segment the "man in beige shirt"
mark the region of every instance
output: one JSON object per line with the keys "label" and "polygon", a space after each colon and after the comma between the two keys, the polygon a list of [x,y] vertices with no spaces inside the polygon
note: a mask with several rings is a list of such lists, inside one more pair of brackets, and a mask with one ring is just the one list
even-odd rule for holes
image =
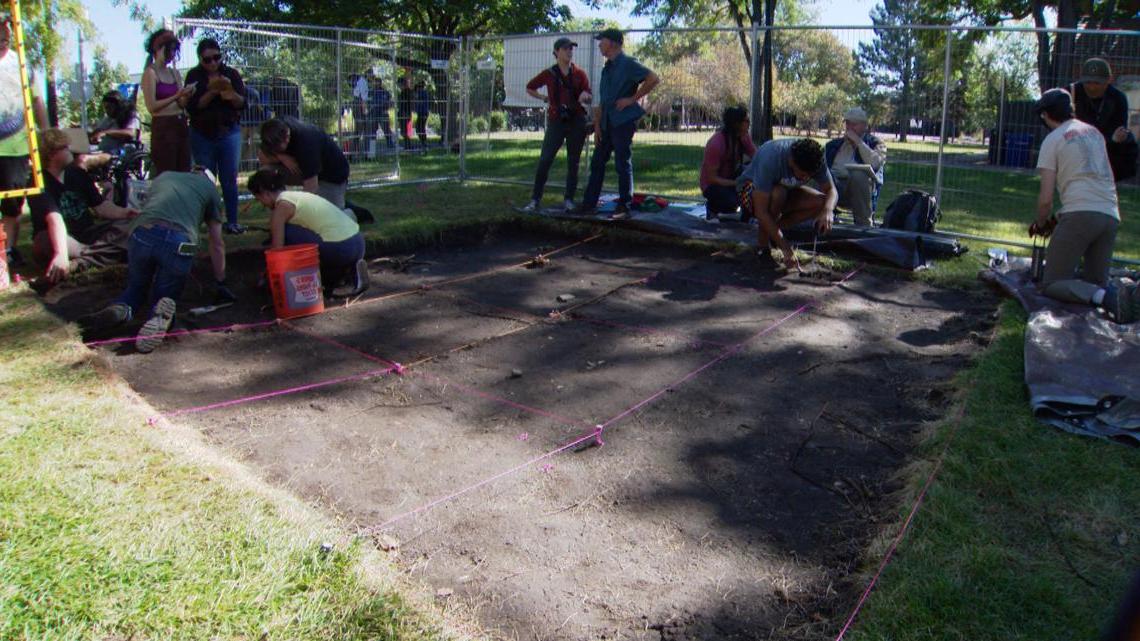
{"label": "man in beige shirt", "polygon": [[839,205],[851,209],[856,225],[866,226],[871,225],[879,191],[883,183],[883,171],[886,160],[887,149],[885,143],[869,132],[868,115],[862,108],[854,107],[844,114],[844,135],[828,142],[824,149],[826,163],[832,174],[839,196]]}

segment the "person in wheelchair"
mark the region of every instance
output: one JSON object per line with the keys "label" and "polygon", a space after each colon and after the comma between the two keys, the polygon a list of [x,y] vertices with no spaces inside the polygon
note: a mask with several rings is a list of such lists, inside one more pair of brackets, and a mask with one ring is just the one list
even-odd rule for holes
{"label": "person in wheelchair", "polygon": [[125,146],[132,143],[137,143],[140,129],[140,123],[135,106],[125,98],[117,91],[110,91],[103,96],[102,101],[105,116],[97,122],[90,136],[92,144],[97,145],[99,150],[114,155],[121,153]]}
{"label": "person in wheelchair", "polygon": [[868,115],[862,108],[854,107],[844,114],[844,135],[830,141],[824,147],[826,163],[833,177],[839,196],[838,206],[852,210],[855,225],[868,226],[872,223],[878,195],[883,182],[887,150],[885,143],[869,132]]}

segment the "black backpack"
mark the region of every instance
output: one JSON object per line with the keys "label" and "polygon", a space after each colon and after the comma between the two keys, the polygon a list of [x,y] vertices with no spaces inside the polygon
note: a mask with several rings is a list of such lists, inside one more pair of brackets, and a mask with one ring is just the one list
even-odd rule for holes
{"label": "black backpack", "polygon": [[925,233],[933,232],[936,224],[941,218],[941,212],[935,197],[927,192],[911,189],[897,196],[888,206],[885,213],[882,226],[885,228]]}

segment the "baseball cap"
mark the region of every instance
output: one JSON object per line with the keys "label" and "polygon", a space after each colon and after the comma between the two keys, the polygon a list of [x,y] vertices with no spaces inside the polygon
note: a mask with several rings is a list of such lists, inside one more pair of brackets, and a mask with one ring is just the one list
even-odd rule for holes
{"label": "baseball cap", "polygon": [[868,115],[866,111],[859,107],[853,107],[845,112],[843,118],[844,120],[852,122],[860,122],[864,123],[868,122]]}
{"label": "baseball cap", "polygon": [[621,30],[614,28],[607,28],[596,35],[595,40],[607,39],[619,45],[622,45],[624,41],[624,37]]}
{"label": "baseball cap", "polygon": [[1110,65],[1105,59],[1093,57],[1087,60],[1082,64],[1080,82],[1089,82],[1108,83],[1112,74]]}
{"label": "baseball cap", "polygon": [[1063,107],[1062,114],[1071,115],[1072,111],[1072,101],[1071,96],[1067,90],[1059,88],[1054,88],[1046,91],[1041,96],[1033,105],[1033,109],[1035,113],[1039,114],[1047,109],[1051,109],[1057,107]]}
{"label": "baseball cap", "polygon": [[566,37],[560,37],[554,42],[553,49],[556,51],[563,48],[570,47],[577,47],[579,44]]}

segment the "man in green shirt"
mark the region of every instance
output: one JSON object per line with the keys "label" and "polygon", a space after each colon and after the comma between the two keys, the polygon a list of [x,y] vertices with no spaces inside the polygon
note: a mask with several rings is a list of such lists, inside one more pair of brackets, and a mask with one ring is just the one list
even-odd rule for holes
{"label": "man in green shirt", "polygon": [[110,305],[99,312],[81,319],[83,326],[104,328],[128,322],[150,299],[156,300],[150,317],[139,331],[135,344],[138,351],[144,353],[152,351],[161,343],[172,322],[176,305],[191,270],[198,247],[200,226],[206,224],[210,257],[216,282],[217,302],[231,302],[236,299],[225,283],[225,251],[222,233],[222,206],[213,178],[206,169],[198,167],[192,172],[163,172],[149,187],[147,200],[140,215],[134,220],[128,247],[128,284],[126,290]]}

